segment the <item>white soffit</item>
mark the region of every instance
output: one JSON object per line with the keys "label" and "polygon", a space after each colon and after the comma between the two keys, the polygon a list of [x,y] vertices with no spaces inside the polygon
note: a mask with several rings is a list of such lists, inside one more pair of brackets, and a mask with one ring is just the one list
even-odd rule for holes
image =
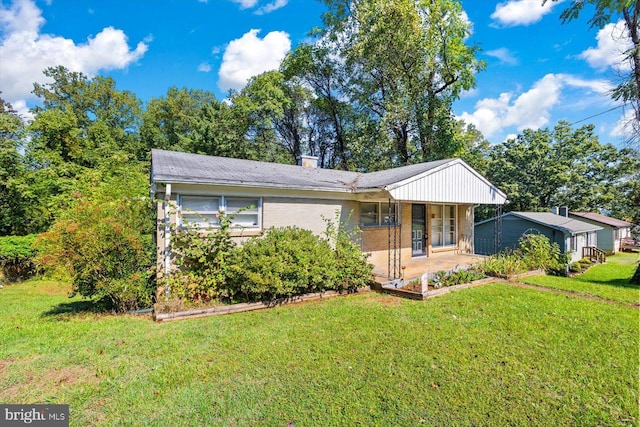
{"label": "white soffit", "polygon": [[451,162],[419,175],[386,187],[393,198],[397,200],[423,202],[459,203],[480,204],[505,204],[507,199],[505,194],[461,160],[457,159]]}

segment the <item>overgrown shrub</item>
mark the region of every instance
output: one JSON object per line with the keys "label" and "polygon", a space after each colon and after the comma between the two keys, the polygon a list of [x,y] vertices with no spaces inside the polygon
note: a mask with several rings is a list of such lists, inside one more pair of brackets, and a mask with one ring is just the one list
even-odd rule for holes
{"label": "overgrown shrub", "polygon": [[561,254],[559,247],[556,243],[551,243],[547,237],[543,235],[525,235],[519,241],[519,249],[514,251],[509,251],[491,256],[482,263],[479,268],[487,275],[502,277],[524,273],[532,270],[541,269],[556,275],[564,274],[568,256]]}
{"label": "overgrown shrub", "polygon": [[236,246],[230,236],[230,220],[222,212],[219,217],[221,226],[213,232],[194,229],[174,229],[173,242],[178,268],[169,281],[170,298],[176,298],[194,303],[204,303],[214,300],[226,302],[253,301],[265,301],[326,290],[349,291],[370,284],[372,268],[355,240],[359,229],[347,230],[344,225],[327,220],[326,240],[309,231],[295,227],[273,228],[267,231],[264,237],[258,236],[249,239],[240,247]]}
{"label": "overgrown shrub", "polygon": [[95,175],[87,175],[84,182],[78,183],[78,188],[68,208],[61,212],[49,231],[41,235],[36,242],[38,250],[37,261],[51,272],[61,272],[71,278],[73,295],[77,294],[93,300],[102,307],[121,311],[150,306],[153,299],[153,275],[149,270],[153,263],[154,248],[152,244],[153,218],[150,201],[145,193],[148,185],[146,175],[115,166],[108,171],[94,171]]}
{"label": "overgrown shrub", "polygon": [[10,236],[0,237],[0,269],[5,281],[9,282],[13,282],[26,279],[35,274],[37,270],[35,261],[36,251],[32,246],[37,236],[33,234],[24,236]]}
{"label": "overgrown shrub", "polygon": [[275,299],[333,288],[338,278],[336,258],[332,249],[328,242],[315,235],[311,231],[292,227],[270,229],[263,238],[254,238],[244,243],[238,252],[236,261],[232,267],[232,276],[230,280],[235,293],[250,301]]}
{"label": "overgrown shrub", "polygon": [[234,297],[234,292],[228,285],[228,278],[231,266],[235,260],[236,246],[231,237],[230,230],[231,223],[230,218],[221,213],[219,217],[220,227],[214,231],[203,230],[196,228],[173,227],[173,245],[176,255],[176,260],[179,270],[174,273],[169,281],[169,287],[171,296],[195,302],[206,302],[216,299],[230,299]]}
{"label": "overgrown shrub", "polygon": [[362,251],[360,244],[360,238],[361,230],[357,227],[347,228],[346,223],[350,222],[351,216],[344,223],[340,221],[339,212],[336,212],[335,220],[324,218],[326,225],[325,235],[334,249],[336,275],[335,290],[342,291],[351,291],[369,285],[372,277],[373,266],[367,260],[367,256]]}
{"label": "overgrown shrub", "polygon": [[503,277],[516,274],[520,274],[528,271],[528,266],[523,260],[521,254],[518,252],[506,252],[490,256],[479,265],[479,269],[485,274],[490,276]]}
{"label": "overgrown shrub", "polygon": [[539,269],[544,270],[557,269],[561,267],[561,252],[557,243],[551,243],[549,239],[545,236],[540,234],[534,235],[525,235],[519,239],[519,245],[523,260],[528,269],[532,270]]}

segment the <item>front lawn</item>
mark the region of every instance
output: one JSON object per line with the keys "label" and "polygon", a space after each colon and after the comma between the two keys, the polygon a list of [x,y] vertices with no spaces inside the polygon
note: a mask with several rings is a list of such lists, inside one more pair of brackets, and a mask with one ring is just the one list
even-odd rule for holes
{"label": "front lawn", "polygon": [[232,315],[156,324],[147,317],[119,316],[70,311],[87,309],[85,304],[65,297],[66,286],[53,282],[33,281],[0,289],[0,403],[69,403],[72,425],[288,425],[420,425],[638,425],[638,357],[639,334],[638,309],[499,284],[486,285],[425,301],[413,301],[372,293]]}
{"label": "front lawn", "polygon": [[616,301],[639,304],[640,300],[640,287],[628,283],[635,270],[639,257],[638,253],[620,253],[613,256],[608,257],[606,264],[599,264],[592,267],[584,273],[572,278],[552,276],[533,276],[520,280],[525,283],[557,289],[571,291],[600,297]]}

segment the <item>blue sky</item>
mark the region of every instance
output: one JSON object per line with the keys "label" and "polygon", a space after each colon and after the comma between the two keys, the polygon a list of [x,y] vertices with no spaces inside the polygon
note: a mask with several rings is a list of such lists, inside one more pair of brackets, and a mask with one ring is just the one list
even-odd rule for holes
{"label": "blue sky", "polygon": [[[315,0],[40,0],[0,0],[0,88],[3,97],[24,115],[37,101],[30,93],[34,81],[43,82],[42,69],[59,64],[91,76],[108,75],[115,79],[119,89],[131,90],[144,101],[164,95],[170,86],[211,90],[222,100],[230,89],[240,89],[250,76],[276,67],[283,56],[302,41],[309,41],[308,34],[313,27],[321,25],[322,4]],[[500,142],[526,128],[553,127],[559,119],[578,124],[594,123],[601,141],[622,145],[622,111],[606,94],[619,71],[615,67],[626,44],[615,21],[602,30],[588,28],[589,10],[578,20],[562,26],[558,16],[570,0],[542,5],[539,0],[516,0],[497,2],[482,0],[462,0],[463,8],[473,28],[469,42],[482,47],[479,57],[487,62],[487,69],[477,75],[477,86],[454,104],[454,112],[458,117],[476,125],[490,142]]]}

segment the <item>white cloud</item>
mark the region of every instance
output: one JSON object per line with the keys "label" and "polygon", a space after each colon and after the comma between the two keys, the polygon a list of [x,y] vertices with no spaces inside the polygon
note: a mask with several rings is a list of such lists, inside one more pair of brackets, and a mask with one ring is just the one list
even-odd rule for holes
{"label": "white cloud", "polygon": [[271,3],[269,3],[261,7],[253,13],[260,15],[267,14],[283,7],[287,5],[288,1],[289,0],[276,0]]}
{"label": "white cloud", "polygon": [[624,112],[620,118],[615,124],[612,129],[609,135],[613,137],[625,138],[633,134],[634,128],[634,123],[637,127],[637,121],[635,115],[635,111],[631,108],[627,108]]}
{"label": "white cloud", "polygon": [[543,5],[541,0],[509,0],[498,4],[491,16],[500,26],[508,26],[529,25],[540,21],[544,15],[550,13],[553,7],[557,4],[562,2],[562,0],[556,2],[549,0]]}
{"label": "white cloud", "polygon": [[518,61],[513,55],[509,49],[505,48],[500,48],[492,50],[484,52],[489,56],[494,57],[498,59],[503,63],[510,65],[517,65]]}
{"label": "white cloud", "polygon": [[612,87],[606,81],[598,80],[586,80],[567,74],[548,74],[539,80],[527,91],[518,95],[510,92],[501,93],[498,98],[487,98],[479,100],[475,106],[475,111],[471,113],[463,112],[458,118],[473,124],[488,138],[507,128],[515,127],[519,131],[529,128],[536,129],[548,125],[552,109],[560,103],[564,90],[571,88],[583,89],[583,96],[595,94],[605,96]]}
{"label": "white cloud", "polygon": [[197,68],[198,71],[207,73],[211,71],[212,68],[210,64],[206,62],[199,64],[199,66]]}
{"label": "white cloud", "polygon": [[231,0],[235,3],[239,4],[241,9],[245,9],[252,8],[256,6],[258,2],[258,0]]}
{"label": "white cloud", "polygon": [[9,7],[0,6],[0,29],[4,34],[0,42],[0,58],[2,58],[2,71],[0,75],[0,86],[3,92],[2,96],[14,105],[26,105],[27,100],[33,98],[32,91],[34,82],[44,83],[48,82],[41,72],[48,67],[62,65],[73,71],[81,72],[91,77],[102,70],[122,69],[140,59],[148,49],[147,44],[140,42],[133,51],[129,47],[126,34],[121,30],[110,27],[105,28],[93,37],[88,37],[86,43],[76,44],[73,40],[54,35],[40,34],[40,30],[45,21],[40,11],[31,0],[17,0]]}
{"label": "white cloud", "polygon": [[220,68],[218,85],[221,90],[238,89],[242,88],[250,78],[265,71],[277,69],[285,55],[291,50],[291,43],[288,32],[276,31],[268,33],[262,40],[258,36],[260,30],[252,29],[238,39],[232,40],[226,47]]}
{"label": "white cloud", "polygon": [[610,23],[604,26],[598,33],[596,37],[597,41],[597,47],[588,49],[582,52],[578,57],[587,61],[590,66],[595,69],[601,71],[611,68],[617,71],[627,71],[631,68],[629,62],[624,60],[625,54],[632,46],[632,42],[628,36],[624,22],[621,20],[616,23]]}

